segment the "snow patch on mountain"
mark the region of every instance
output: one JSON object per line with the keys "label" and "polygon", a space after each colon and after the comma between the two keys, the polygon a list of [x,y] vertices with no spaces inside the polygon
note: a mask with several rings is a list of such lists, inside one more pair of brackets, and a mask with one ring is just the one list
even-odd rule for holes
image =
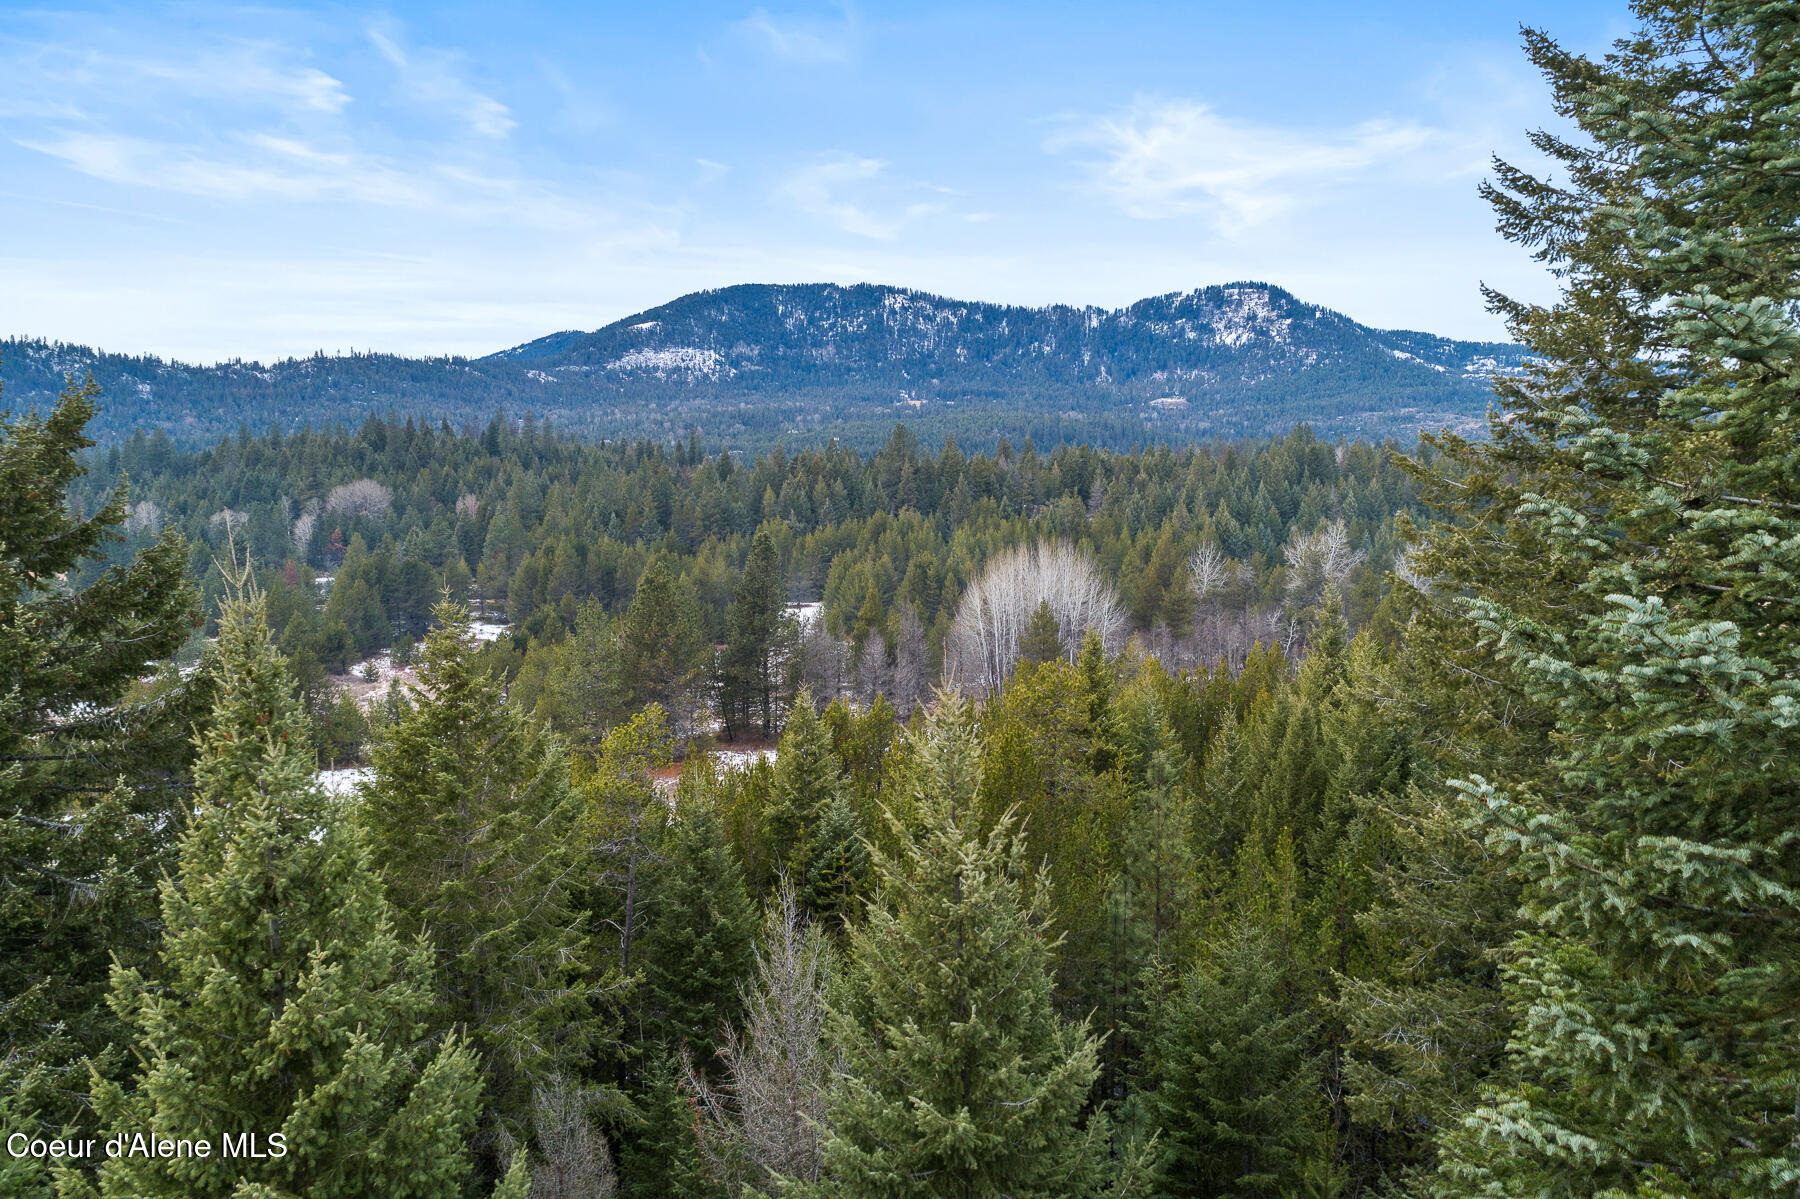
{"label": "snow patch on mountain", "polygon": [[624,374],[641,373],[650,374],[659,379],[674,377],[715,380],[722,374],[735,374],[726,365],[724,357],[714,350],[690,346],[679,346],[666,348],[633,350],[605,364],[608,369]]}

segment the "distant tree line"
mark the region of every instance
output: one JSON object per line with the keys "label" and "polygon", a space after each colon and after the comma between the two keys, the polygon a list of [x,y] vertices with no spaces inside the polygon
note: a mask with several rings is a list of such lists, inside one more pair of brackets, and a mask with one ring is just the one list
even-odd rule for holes
{"label": "distant tree line", "polygon": [[[270,621],[325,735],[326,757],[353,755],[362,730],[327,679],[382,650],[406,656],[444,593],[511,629],[487,654],[515,683],[515,695],[565,733],[576,732],[578,710],[608,721],[654,699],[686,736],[719,719],[727,735],[770,732],[801,681],[821,700],[886,693],[906,711],[955,673],[958,619],[967,633],[993,610],[965,598],[973,579],[1003,590],[994,554],[1036,544],[1090,570],[1092,603],[1104,601],[1109,649],[1130,633],[1173,667],[1220,655],[1239,662],[1256,641],[1294,641],[1327,573],[1338,582],[1354,624],[1373,618],[1398,540],[1396,517],[1416,508],[1416,487],[1389,447],[1326,444],[1303,429],[1277,442],[1118,454],[1078,447],[965,456],[952,439],[932,455],[899,426],[881,452],[866,457],[835,446],[742,461],[686,443],[594,446],[497,418],[477,437],[372,417],[358,430],[232,438],[207,451],[160,453],[142,436],[95,457],[79,493],[94,504],[121,478],[134,485],[122,553],[175,529],[189,537],[191,563],[209,605],[222,591],[217,561],[228,535],[260,562]],[[1072,655],[1086,620],[1058,610],[1062,649]],[[804,629],[783,619],[787,606],[819,602],[821,619]],[[1315,562],[1306,548],[1329,534],[1339,557]],[[1194,591],[1196,554],[1215,564],[1202,596]],[[999,675],[1008,674],[1018,632],[1009,625]]]}

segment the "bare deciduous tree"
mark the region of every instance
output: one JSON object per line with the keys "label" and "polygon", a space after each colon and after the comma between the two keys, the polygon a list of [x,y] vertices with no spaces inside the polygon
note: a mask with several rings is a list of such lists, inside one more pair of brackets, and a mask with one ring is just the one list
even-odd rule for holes
{"label": "bare deciduous tree", "polygon": [[1203,602],[1213,598],[1225,588],[1232,578],[1232,566],[1224,553],[1217,545],[1206,543],[1195,550],[1189,561],[1189,579],[1196,599]]}
{"label": "bare deciduous tree", "polygon": [[386,486],[373,479],[364,478],[334,487],[327,496],[325,507],[327,513],[351,518],[362,517],[377,519],[387,514],[391,507],[391,492]]}
{"label": "bare deciduous tree", "polygon": [[558,1077],[547,1087],[533,1091],[532,1126],[535,1151],[530,1162],[530,1199],[612,1199],[617,1193],[617,1177],[609,1146],[593,1120],[597,1094]]}
{"label": "bare deciduous tree", "polygon": [[996,556],[964,593],[952,628],[949,673],[952,683],[967,690],[993,694],[1011,675],[1019,657],[1019,638],[1039,604],[1047,601],[1058,623],[1061,641],[1072,661],[1089,629],[1097,631],[1109,655],[1118,651],[1126,630],[1126,615],[1111,584],[1103,578],[1089,558],[1062,541],[1021,547]]}
{"label": "bare deciduous tree", "polygon": [[930,683],[925,630],[917,612],[911,604],[902,604],[897,618],[894,674],[890,699],[902,719],[909,718],[913,710],[928,697]]}
{"label": "bare deciduous tree", "polygon": [[1394,557],[1392,572],[1402,583],[1424,594],[1429,594],[1432,590],[1431,580],[1422,573],[1418,567],[1417,562],[1421,547],[1415,543],[1402,548]]}
{"label": "bare deciduous tree", "polygon": [[689,1063],[686,1078],[699,1102],[698,1134],[701,1150],[714,1177],[723,1181],[727,1195],[735,1199],[749,1186],[773,1194],[777,1177],[810,1184],[819,1178],[826,1103],[834,1068],[824,1040],[825,994],[830,972],[829,951],[821,930],[805,923],[793,889],[785,885],[765,916],[764,940],[756,958],[756,984],[745,992],[746,1025],[742,1035],[727,1026],[717,1055],[724,1068],[724,1080],[715,1085]]}
{"label": "bare deciduous tree", "polygon": [[315,499],[309,501],[294,522],[291,533],[291,538],[297,556],[304,559],[315,534],[319,502]]}
{"label": "bare deciduous tree", "polygon": [[1342,589],[1350,573],[1364,558],[1364,552],[1351,547],[1345,522],[1340,519],[1324,523],[1312,533],[1293,538],[1283,551],[1289,573],[1286,582],[1289,608],[1296,612],[1315,606],[1327,586],[1335,585]]}
{"label": "bare deciduous tree", "polygon": [[209,527],[215,530],[223,529],[224,533],[228,535],[243,527],[249,521],[249,514],[245,512],[231,509],[227,507],[213,514],[209,519]]}
{"label": "bare deciduous tree", "polygon": [[127,534],[146,533],[152,537],[161,532],[163,517],[160,507],[153,501],[145,500],[133,505],[129,510],[124,524]]}
{"label": "bare deciduous tree", "polygon": [[886,639],[880,630],[870,632],[865,640],[861,654],[855,662],[855,692],[857,702],[866,707],[872,704],[878,695],[891,693],[893,686],[893,673],[888,662],[888,647]]}
{"label": "bare deciduous tree", "polygon": [[843,693],[849,674],[849,645],[830,635],[822,618],[805,622],[798,648],[801,679],[819,704],[826,705]]}

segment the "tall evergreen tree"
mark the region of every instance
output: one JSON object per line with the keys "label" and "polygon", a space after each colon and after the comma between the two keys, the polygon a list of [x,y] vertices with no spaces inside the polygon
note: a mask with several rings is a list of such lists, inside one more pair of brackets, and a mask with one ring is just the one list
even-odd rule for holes
{"label": "tall evergreen tree", "polygon": [[[200,735],[195,820],[182,838],[180,874],[162,885],[162,914],[167,930],[159,979],[125,968],[115,974],[112,1005],[132,1029],[142,1073],[130,1089],[96,1078],[95,1107],[108,1134],[213,1140],[210,1155],[112,1157],[100,1171],[100,1193],[123,1197],[411,1195],[451,1197],[463,1194],[481,1078],[471,1051],[453,1040],[432,1050],[420,1040],[431,1003],[428,957],[397,938],[361,833],[317,787],[301,710],[254,596],[241,596],[225,604],[214,664],[219,698],[208,728]],[[221,1138],[254,1133],[266,1158],[227,1154]],[[92,1194],[85,1181],[64,1177],[67,1193]],[[271,1134],[285,1137],[285,1154],[271,1154]]]}
{"label": "tall evergreen tree", "polygon": [[1156,1194],[1172,1199],[1330,1194],[1325,1111],[1316,1060],[1309,1044],[1309,1017],[1282,1000],[1282,969],[1268,940],[1248,921],[1241,921],[1216,950],[1217,960],[1193,968],[1158,1016],[1153,1055],[1150,1113],[1160,1132]]}
{"label": "tall evergreen tree", "polygon": [[780,704],[783,658],[791,648],[791,623],[785,619],[786,590],[780,567],[780,556],[768,527],[756,530],[730,613],[728,635],[721,665],[720,692],[721,715],[727,736],[741,735],[754,729],[766,737],[772,734]]}
{"label": "tall evergreen tree", "polygon": [[1118,868],[1106,897],[1105,959],[1097,965],[1104,981],[1097,996],[1107,1038],[1102,1050],[1103,1093],[1123,1100],[1143,1056],[1142,1030],[1149,1003],[1149,980],[1158,965],[1171,965],[1186,958],[1177,927],[1193,902],[1195,864],[1189,841],[1191,806],[1185,785],[1188,761],[1155,701],[1147,704],[1141,718],[1151,726],[1152,752],[1145,768],[1143,785],[1135,790],[1122,833]]}
{"label": "tall evergreen tree", "polygon": [[580,744],[593,745],[599,742],[623,704],[626,691],[618,632],[599,600],[592,597],[578,607],[573,629],[555,651],[535,713]]}
{"label": "tall evergreen tree", "polygon": [[651,1064],[646,1077],[646,1092],[641,1102],[642,1120],[635,1134],[625,1140],[621,1157],[623,1180],[622,1193],[629,1199],[713,1199],[721,1190],[708,1175],[697,1134],[697,1114],[694,1103],[684,1090],[681,1067],[675,1050],[663,1048]]}
{"label": "tall evergreen tree", "polygon": [[1161,952],[1167,939],[1175,933],[1190,902],[1193,883],[1194,863],[1188,838],[1191,809],[1186,783],[1189,762],[1178,738],[1154,702],[1144,715],[1155,737],[1150,758],[1145,766],[1143,784],[1133,796],[1132,814],[1125,828],[1121,870],[1138,920],[1146,927],[1152,949]]}
{"label": "tall evergreen tree", "polygon": [[643,572],[632,602],[616,626],[618,667],[625,686],[626,711],[634,711],[650,703],[659,703],[670,717],[679,736],[691,735],[699,702],[698,688],[708,660],[709,650],[691,589],[673,574],[666,561],[658,557]]}
{"label": "tall evergreen tree", "polygon": [[807,889],[805,901],[808,911],[834,929],[843,927],[851,920],[857,908],[868,874],[869,857],[861,820],[844,791],[840,790],[828,800],[821,811],[812,839],[805,878]]}
{"label": "tall evergreen tree", "polygon": [[479,1052],[486,1085],[480,1154],[490,1172],[501,1169],[503,1146],[526,1131],[532,1090],[577,1064],[586,1048],[588,985],[581,975],[584,918],[573,893],[580,866],[577,814],[561,746],[506,699],[503,683],[476,664],[467,611],[445,601],[436,611],[438,626],[426,639],[417,690],[372,751],[373,773],[358,810],[392,897],[401,933],[425,938],[433,953],[437,1001],[430,1016],[434,1030],[458,1032]]}
{"label": "tall evergreen tree", "polygon": [[1034,610],[1019,638],[1019,660],[1022,665],[1032,666],[1060,658],[1063,652],[1060,626],[1048,600],[1044,599]]}
{"label": "tall evergreen tree", "polygon": [[594,759],[576,759],[573,778],[583,806],[589,908],[597,956],[605,963],[606,994],[596,997],[594,1012],[627,1020],[631,1034],[599,1055],[621,1085],[636,1087],[638,1051],[650,1038],[638,992],[644,981],[643,943],[650,915],[650,889],[661,859],[660,846],[668,820],[668,805],[658,791],[654,773],[672,762],[674,737],[660,706],[652,704],[623,724],[608,731]]}
{"label": "tall evergreen tree", "polygon": [[660,846],[659,861],[651,878],[643,963],[652,1015],[646,1026],[671,1051],[686,1043],[701,1062],[709,1061],[723,1022],[736,1020],[738,986],[752,964],[752,944],[758,918],[708,788],[689,781],[700,773],[689,768],[678,791],[675,814]]}
{"label": "tall evergreen tree", "polygon": [[1452,1195],[1789,1195],[1800,1182],[1795,1064],[1800,1061],[1800,760],[1800,623],[1793,614],[1800,559],[1800,328],[1800,190],[1792,182],[1800,131],[1800,7],[1735,0],[1673,0],[1636,5],[1643,26],[1602,61],[1589,61],[1529,32],[1526,46],[1585,142],[1538,136],[1567,182],[1549,183],[1501,163],[1493,197],[1505,232],[1557,268],[1567,285],[1553,308],[1494,301],[1543,364],[1505,387],[1491,445],[1450,447],[1468,468],[1458,483],[1480,537],[1441,532],[1436,563],[1467,583],[1460,605],[1470,636],[1491,646],[1529,702],[1556,715],[1542,768],[1469,775],[1458,785],[1474,823],[1526,883],[1520,929],[1507,950],[1505,993],[1514,1019],[1507,1079],[1449,1135],[1439,1188]]}
{"label": "tall evergreen tree", "polygon": [[851,934],[848,976],[831,1010],[831,1028],[845,1062],[828,1110],[823,1180],[806,1191],[819,1196],[1074,1196],[1097,1191],[1108,1149],[1106,1120],[1080,1120],[1096,1071],[1096,1043],[1084,1028],[1060,1020],[1051,1003],[1051,952],[1042,906],[1047,880],[1027,877],[1022,842],[1006,816],[985,840],[976,834],[979,759],[972,716],[960,701],[948,697],[921,737],[911,786],[921,826],[897,858],[876,857],[882,896]]}
{"label": "tall evergreen tree", "polygon": [[106,1052],[120,1028],[104,1002],[110,961],[148,969],[153,961],[157,880],[170,868],[181,815],[180,788],[192,759],[187,732],[209,703],[210,678],[202,675],[151,698],[130,696],[138,679],[176,651],[198,620],[197,594],[185,578],[187,547],[172,529],[130,561],[113,564],[84,588],[73,582],[103,559],[125,520],[125,489],[121,486],[89,517],[72,510],[69,487],[84,471],[80,452],[95,444],[83,431],[96,410],[97,387],[69,384],[50,414],[0,420],[0,1091],[10,1091],[17,1115],[38,1114],[47,1133],[78,1117],[78,1058]]}
{"label": "tall evergreen tree", "polygon": [[[843,782],[840,762],[833,749],[830,731],[815,712],[809,691],[801,689],[792,708],[778,749],[769,799],[761,814],[761,833],[771,861],[810,905],[819,856],[826,847],[821,836],[826,814],[843,805]],[[832,884],[826,882],[823,889],[828,892]]]}

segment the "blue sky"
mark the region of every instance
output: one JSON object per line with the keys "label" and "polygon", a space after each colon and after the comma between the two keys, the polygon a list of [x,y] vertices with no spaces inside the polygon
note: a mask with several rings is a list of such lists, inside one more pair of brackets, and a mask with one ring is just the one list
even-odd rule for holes
{"label": "blue sky", "polygon": [[1517,49],[1522,22],[1595,52],[1631,27],[1625,2],[1316,3],[498,4],[255,7],[205,3],[41,7],[0,4],[0,331],[205,361],[367,348],[413,353],[485,353],[560,328],[591,328],[698,288],[752,281],[880,281],[985,301],[1119,305],[1144,296],[1243,278],[1271,280],[1368,323],[1474,337],[1502,335],[1476,290],[1481,281],[1536,299],[1551,294],[1542,270],[1496,236],[1476,189],[1491,153],[1531,163],[1525,131],[1555,122],[1544,87]]}

